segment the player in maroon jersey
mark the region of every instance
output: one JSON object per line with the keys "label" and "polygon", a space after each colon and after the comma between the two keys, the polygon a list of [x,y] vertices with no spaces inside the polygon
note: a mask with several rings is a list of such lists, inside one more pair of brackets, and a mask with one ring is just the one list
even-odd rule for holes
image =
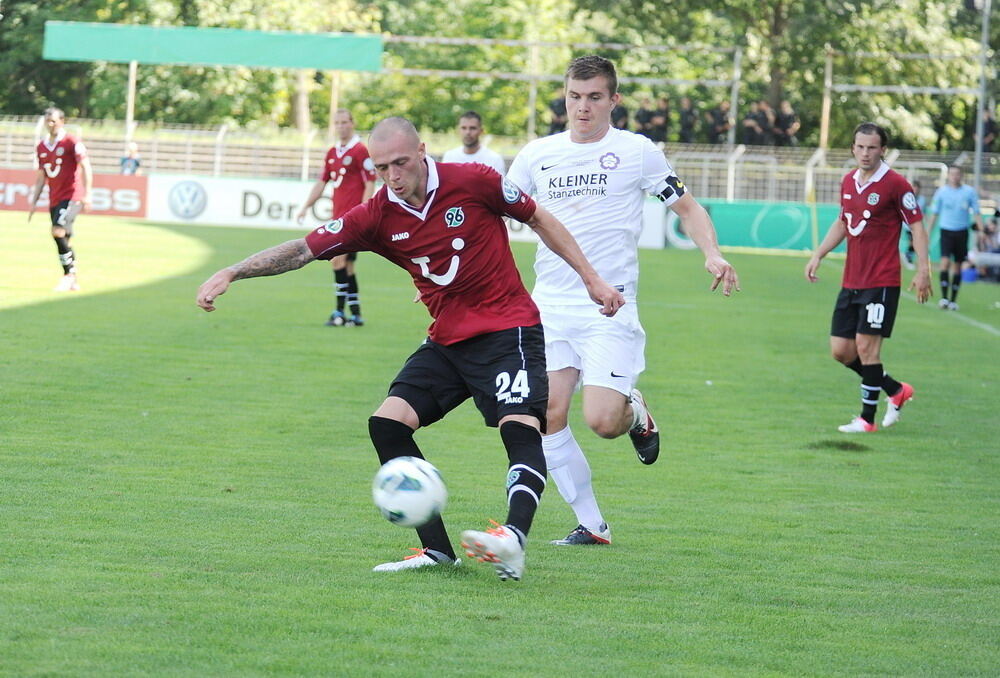
{"label": "player in maroon jersey", "polygon": [[[77,279],[74,252],[70,245],[75,219],[81,211],[91,207],[92,171],[85,146],[66,133],[64,128],[65,118],[63,111],[51,106],[43,113],[48,133],[37,145],[36,152],[39,169],[31,200],[28,218],[29,222],[47,181],[49,189],[48,203],[51,221],[51,233],[56,244],[64,275],[54,290],[59,291],[79,291]],[[83,181],[82,186],[76,181],[77,168],[82,169]]]}
{"label": "player in maroon jersey", "polygon": [[[299,224],[303,222],[308,211],[321,196],[328,182],[333,184],[333,202],[332,219],[338,219],[354,207],[368,200],[374,194],[375,178],[374,169],[367,149],[355,131],[355,124],[351,113],[345,109],[338,109],[334,116],[334,127],[339,143],[328,150],[319,179],[313,188],[297,217]],[[331,262],[335,279],[336,305],[326,324],[330,326],[363,326],[355,267],[356,252],[332,257]],[[351,317],[345,316],[345,305],[350,307]]]}
{"label": "player in maroon jersey", "polygon": [[[599,277],[567,230],[551,214],[490,168],[477,164],[438,164],[428,156],[413,125],[403,118],[388,118],[375,126],[368,141],[376,170],[386,184],[371,200],[300,238],[261,252],[212,276],[198,291],[196,303],[206,311],[214,311],[214,301],[237,279],[284,273],[313,261],[362,250],[375,252],[409,272],[433,319],[427,341],[409,358],[389,388],[388,396],[369,420],[369,432],[381,463],[399,456],[423,457],[413,438],[414,429],[434,423],[471,396],[488,426],[498,427],[509,461],[507,480],[508,513],[506,523],[485,531],[463,531],[462,542],[470,556],[493,564],[501,579],[520,579],[523,572],[525,540],[545,484],[546,470],[540,432],[544,430],[548,391],[543,337],[538,310],[522,282],[509,247],[504,215],[529,224],[546,244],[567,261],[585,282],[591,298],[602,308],[593,311],[613,316],[624,302],[623,296]],[[440,517],[416,530],[423,546],[415,556],[377,566],[375,572],[459,563]]]}
{"label": "player in maroon jersey", "polygon": [[848,424],[838,427],[842,433],[876,432],[875,417],[880,389],[886,392],[888,404],[881,426],[888,427],[897,423],[902,406],[913,397],[914,389],[910,384],[897,381],[884,371],[880,353],[883,339],[891,335],[899,300],[901,282],[899,244],[903,220],[909,225],[917,258],[917,271],[909,289],[916,289],[918,303],[924,303],[931,295],[927,233],[922,224],[923,216],[912,188],[905,178],[891,169],[883,160],[888,141],[886,132],[875,123],[863,123],[855,129],[852,151],[859,168],[843,177],[841,188],[841,212],[805,267],[805,277],[815,283],[821,259],[847,238],[847,250],[841,291],[836,302],[831,329],[831,349],[834,358],[861,376],[862,413]]}

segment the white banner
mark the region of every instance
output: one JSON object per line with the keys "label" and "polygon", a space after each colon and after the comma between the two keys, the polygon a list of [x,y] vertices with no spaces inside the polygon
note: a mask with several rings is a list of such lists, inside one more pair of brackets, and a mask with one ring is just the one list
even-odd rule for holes
{"label": "white banner", "polygon": [[230,226],[249,226],[292,229],[304,232],[319,223],[330,219],[332,202],[327,194],[320,198],[302,225],[296,224],[295,219],[314,182],[305,182],[294,180],[266,180],[193,176],[150,175],[148,179],[149,185],[148,219],[159,222]]}
{"label": "white banner", "polygon": [[[304,232],[331,218],[332,203],[328,189],[313,207],[304,224],[298,225],[294,220],[313,185],[313,181],[224,178],[193,176],[150,175],[148,179],[148,219],[159,222],[230,226],[249,226],[292,229]],[[643,207],[643,229],[639,242],[639,247],[658,249],[664,248],[667,211],[659,200],[650,197]],[[508,233],[512,241],[538,242],[538,238],[529,226],[508,219]]]}

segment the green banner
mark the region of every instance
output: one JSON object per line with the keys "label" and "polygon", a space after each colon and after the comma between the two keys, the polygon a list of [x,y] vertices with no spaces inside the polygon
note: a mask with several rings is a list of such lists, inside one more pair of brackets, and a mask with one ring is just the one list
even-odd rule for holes
{"label": "green banner", "polygon": [[331,33],[313,34],[240,30],[234,29],[135,25],[101,23],[47,21],[45,25],[43,57],[50,60],[83,61],[137,62],[141,64],[208,65],[240,66],[270,68],[310,68],[324,70],[380,71],[383,47],[381,36]]}
{"label": "green banner", "polygon": [[[699,201],[708,210],[717,231],[719,242],[721,246],[793,251],[811,251],[822,239],[839,214],[839,206],[832,204],[818,204],[814,206],[805,203],[740,201],[735,202],[708,199]],[[931,238],[931,259],[935,260],[939,255],[938,228]],[[668,214],[668,243],[676,234],[676,219]],[[908,235],[902,234],[900,248],[905,250],[909,242]],[[843,253],[846,249],[846,244],[842,242],[834,251]]]}

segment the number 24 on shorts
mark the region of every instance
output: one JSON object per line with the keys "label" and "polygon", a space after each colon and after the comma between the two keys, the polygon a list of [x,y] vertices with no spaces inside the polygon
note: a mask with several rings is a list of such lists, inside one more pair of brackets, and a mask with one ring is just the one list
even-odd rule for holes
{"label": "number 24 on shorts", "polygon": [[497,374],[496,379],[496,384],[497,390],[496,395],[497,401],[508,404],[517,403],[522,403],[530,394],[527,371],[522,369],[517,371],[514,376],[512,381],[509,372],[504,371]]}

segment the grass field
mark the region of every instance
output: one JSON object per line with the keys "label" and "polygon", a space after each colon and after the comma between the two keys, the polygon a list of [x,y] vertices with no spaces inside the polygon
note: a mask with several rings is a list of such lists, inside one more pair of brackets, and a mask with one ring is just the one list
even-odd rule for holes
{"label": "grass field", "polygon": [[[194,306],[195,288],[214,270],[295,234],[271,231],[156,226],[82,216],[76,241],[83,293],[50,293],[59,275],[54,247],[43,224],[25,225],[21,214],[0,211],[0,676],[104,676],[423,675],[608,676],[997,675],[1000,671],[1000,369],[1000,287],[979,283],[963,288],[959,315],[905,301],[883,358],[892,375],[914,383],[918,395],[895,428],[858,439],[835,431],[858,411],[858,379],[827,356],[827,328],[841,269],[825,262],[817,286],[802,280],[803,258],[733,254],[745,290],[733,300],[710,294],[696,253],[643,251],[642,313],[649,340],[643,387],[663,430],[665,450],[655,467],[641,467],[626,440],[601,441],[573,421],[594,468],[596,488],[616,537],[609,548],[564,549],[546,544],[574,527],[573,515],[550,485],[531,534],[525,580],[503,583],[485,566],[375,576],[372,565],[404,555],[414,536],[381,520],[370,502],[370,481],[377,466],[365,423],[402,361],[423,338],[428,319],[403,272],[369,254],[358,263],[366,327],[324,328],[332,297],[325,263],[276,278],[240,281],[209,315]],[[446,518],[453,536],[502,516],[506,460],[497,436],[468,404],[416,438],[445,476],[451,495]],[[532,250],[515,246],[522,269],[529,272]]]}

